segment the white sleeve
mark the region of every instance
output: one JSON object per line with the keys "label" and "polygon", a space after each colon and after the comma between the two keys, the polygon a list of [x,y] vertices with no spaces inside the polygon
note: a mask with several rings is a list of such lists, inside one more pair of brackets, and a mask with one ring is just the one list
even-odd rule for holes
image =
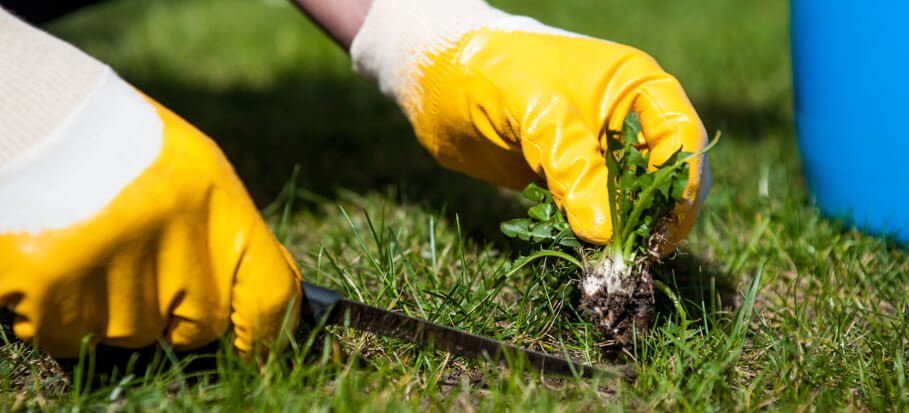
{"label": "white sleeve", "polygon": [[383,93],[396,99],[399,103],[411,101],[422,92],[418,86],[422,68],[430,64],[433,55],[453,47],[469,32],[483,28],[500,31],[551,34],[574,37],[587,37],[560,29],[547,26],[529,17],[509,14],[490,6],[483,0],[375,0],[351,45],[350,53],[355,71],[366,78],[377,82]]}
{"label": "white sleeve", "polygon": [[52,134],[85,100],[101,82],[108,67],[72,46],[33,27],[0,8],[0,168],[27,151]]}
{"label": "white sleeve", "polygon": [[440,51],[452,46],[465,34],[471,30],[486,26],[510,15],[490,6],[484,0],[375,0],[351,45],[350,53],[355,71],[366,78],[377,82],[383,93],[402,101],[403,95],[413,90],[413,82],[417,77],[421,60],[434,51]]}
{"label": "white sleeve", "polygon": [[39,233],[45,230],[64,228],[93,216],[110,202],[133,180],[140,175],[157,159],[163,144],[163,125],[155,110],[138,91],[121,79],[107,66],[66,43],[32,27],[0,9],[0,235],[11,232]]}

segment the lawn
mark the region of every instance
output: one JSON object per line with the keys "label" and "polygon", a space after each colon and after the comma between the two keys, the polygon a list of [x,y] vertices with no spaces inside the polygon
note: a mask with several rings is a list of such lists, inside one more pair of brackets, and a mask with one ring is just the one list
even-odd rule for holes
{"label": "lawn", "polygon": [[[515,361],[506,370],[393,340],[336,328],[323,335],[305,335],[290,349],[259,368],[239,362],[225,345],[210,370],[193,371],[166,363],[143,374],[122,375],[112,382],[86,391],[86,367],[67,377],[49,360],[10,337],[0,349],[0,402],[1,408],[151,410],[383,411],[466,410],[560,411],[587,410],[810,410],[909,411],[909,343],[909,249],[850,230],[818,214],[803,182],[793,129],[786,1],[563,0],[507,0],[492,4],[571,30],[627,43],[648,51],[682,81],[709,131],[722,130],[725,138],[710,155],[713,177],[711,196],[681,255],[659,267],[659,277],[669,288],[657,292],[659,304],[653,332],[618,362],[632,365],[637,380],[543,378]],[[539,350],[561,353],[604,366],[617,362],[602,353],[603,337],[578,315],[577,273],[553,260],[515,269],[509,264],[531,250],[500,235],[497,223],[523,215],[527,206],[520,196],[443,170],[418,146],[404,117],[368,83],[351,74],[349,58],[283,0],[114,1],[68,16],[48,29],[110,64],[125,78],[175,110],[219,142],[309,281],[335,288],[356,299]]]}

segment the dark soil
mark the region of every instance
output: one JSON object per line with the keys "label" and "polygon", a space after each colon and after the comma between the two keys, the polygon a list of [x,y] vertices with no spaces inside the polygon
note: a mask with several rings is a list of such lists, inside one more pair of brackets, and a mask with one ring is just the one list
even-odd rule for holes
{"label": "dark soil", "polygon": [[604,289],[592,295],[582,297],[580,308],[589,319],[593,322],[614,342],[614,346],[623,349],[633,347],[636,338],[640,338],[648,329],[654,305],[654,294],[652,277],[648,268],[639,267],[632,272],[636,281],[632,295],[617,293],[610,294]]}

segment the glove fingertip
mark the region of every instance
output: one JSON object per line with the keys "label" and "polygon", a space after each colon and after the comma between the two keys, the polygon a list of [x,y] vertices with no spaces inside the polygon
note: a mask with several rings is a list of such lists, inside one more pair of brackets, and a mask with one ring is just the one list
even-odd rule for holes
{"label": "glove fingertip", "polygon": [[588,243],[596,245],[605,245],[612,239],[612,230],[611,225],[599,225],[587,223],[582,223],[583,220],[569,218],[569,222],[576,237]]}
{"label": "glove fingertip", "polygon": [[[287,263],[282,268],[269,271],[273,276],[261,277],[235,285],[233,305],[231,319],[235,334],[234,347],[242,353],[254,353],[259,345],[264,346],[263,350],[282,348],[286,343],[288,337],[286,333],[294,331],[300,319],[300,312],[303,296],[299,283],[300,276],[294,265]],[[266,268],[259,271],[269,272]]]}
{"label": "glove fingertip", "polygon": [[612,226],[609,220],[608,200],[590,200],[591,197],[598,198],[596,194],[576,194],[569,194],[566,201],[557,201],[563,208],[570,226],[576,237],[588,243],[599,245],[604,245],[609,242],[612,237]]}

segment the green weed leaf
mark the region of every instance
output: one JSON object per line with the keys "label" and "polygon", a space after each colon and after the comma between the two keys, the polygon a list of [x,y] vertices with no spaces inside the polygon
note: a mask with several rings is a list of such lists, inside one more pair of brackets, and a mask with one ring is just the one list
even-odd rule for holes
{"label": "green weed leaf", "polygon": [[550,203],[544,203],[536,205],[528,210],[528,215],[532,218],[539,221],[548,221],[552,219],[558,212],[558,210],[554,204]]}
{"label": "green weed leaf", "polygon": [[553,228],[552,224],[546,223],[538,223],[533,225],[530,232],[532,241],[537,242],[548,240],[552,239]]}
{"label": "green weed leaf", "polygon": [[500,226],[501,231],[508,237],[517,238],[524,240],[529,240],[531,235],[530,227],[531,223],[530,219],[523,218],[525,219],[513,219],[502,223]]}
{"label": "green weed leaf", "polygon": [[638,136],[641,132],[639,118],[636,112],[630,112],[626,117],[623,123],[623,136],[625,144],[636,144],[638,141]]}
{"label": "green weed leaf", "polygon": [[[689,168],[688,161],[695,156],[701,156],[715,145],[718,139],[714,139],[706,148],[694,154],[677,149],[655,170],[650,169],[650,150],[637,150],[638,136],[642,133],[637,114],[631,112],[624,121],[622,133],[607,130],[606,149],[604,155],[608,176],[605,190],[610,201],[609,210],[614,236],[609,245],[615,257],[631,261],[637,256],[648,256],[648,244],[659,222],[674,210],[677,203],[682,201],[688,182]],[[563,214],[555,204],[549,191],[535,184],[530,184],[522,192],[523,197],[535,203],[527,212],[528,218],[515,219],[501,223],[501,230],[507,236],[528,241],[535,244],[544,244],[544,248],[581,248],[584,244],[575,237]],[[555,250],[542,248],[541,253]]]}
{"label": "green weed leaf", "polygon": [[522,196],[527,199],[533,202],[542,203],[551,198],[550,192],[534,183],[530,183],[522,192]]}
{"label": "green weed leaf", "polygon": [[581,248],[582,244],[574,235],[570,234],[558,240],[558,245],[571,248]]}

